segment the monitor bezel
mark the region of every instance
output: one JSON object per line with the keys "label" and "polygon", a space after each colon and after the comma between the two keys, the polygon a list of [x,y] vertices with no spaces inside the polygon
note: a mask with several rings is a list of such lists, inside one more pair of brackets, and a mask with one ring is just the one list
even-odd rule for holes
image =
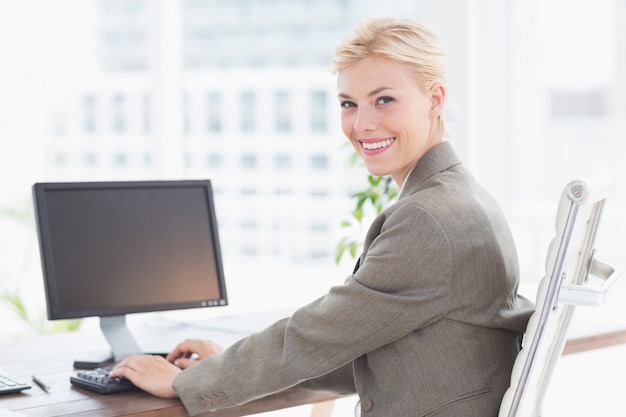
{"label": "monitor bezel", "polygon": [[[130,314],[168,311],[188,309],[227,306],[228,301],[215,208],[213,190],[211,180],[161,180],[139,181],[102,181],[80,182],[42,182],[36,183],[32,186],[36,226],[39,244],[47,311],[48,320],[72,319],[92,317],[120,316]],[[69,190],[128,189],[164,188],[183,187],[203,188],[207,201],[208,218],[211,229],[211,237],[220,297],[212,300],[200,299],[194,301],[122,306],[124,307],[69,310],[59,302],[57,280],[55,272],[53,254],[51,244],[50,224],[47,214],[47,204],[46,195],[47,191]]]}

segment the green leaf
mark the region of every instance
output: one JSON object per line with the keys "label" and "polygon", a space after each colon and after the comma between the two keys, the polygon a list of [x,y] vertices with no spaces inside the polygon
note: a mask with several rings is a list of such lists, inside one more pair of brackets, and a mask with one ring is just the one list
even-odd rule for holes
{"label": "green leaf", "polygon": [[357,243],[353,241],[349,246],[350,250],[350,254],[353,259],[356,257],[356,252],[357,254],[358,247]]}
{"label": "green leaf", "polygon": [[362,192],[355,195],[356,200],[357,198],[356,209],[361,209],[365,203],[369,198],[368,194],[366,192]]}
{"label": "green leaf", "polygon": [[360,158],[358,154],[359,153],[354,152],[353,151],[348,159],[348,162],[350,166],[353,166],[357,165],[358,162],[362,160]]}
{"label": "green leaf", "polygon": [[380,194],[377,190],[373,189],[371,189],[367,191],[367,196],[372,203],[375,203],[380,200]]}
{"label": "green leaf", "polygon": [[370,174],[368,177],[368,180],[372,186],[377,187],[380,185],[381,181],[383,181],[385,177],[375,176],[374,176]]}
{"label": "green leaf", "polygon": [[47,327],[45,318],[41,317],[34,319],[30,316],[21,298],[18,290],[9,291],[3,288],[0,294],[0,301],[4,301],[12,307],[15,312],[20,318],[31,330],[41,334],[54,332],[73,331],[78,329],[82,323],[82,319],[62,320],[56,321],[51,327]]}
{"label": "green leaf", "polygon": [[335,251],[335,261],[338,265],[347,247],[347,243],[348,239],[347,237],[343,237],[337,245]]}
{"label": "green leaf", "polygon": [[357,207],[352,213],[353,217],[360,223],[362,222],[364,214],[363,210],[361,207]]}
{"label": "green leaf", "polygon": [[28,314],[26,309],[17,290],[10,292],[4,289],[0,295],[0,299],[6,301],[15,311],[20,318],[25,321],[29,320]]}
{"label": "green leaf", "polygon": [[70,319],[68,320],[59,320],[54,323],[51,331],[54,333],[70,331],[75,331],[79,329],[83,319]]}
{"label": "green leaf", "polygon": [[[351,212],[352,217],[360,224],[368,213],[380,214],[390,202],[397,198],[398,190],[389,176],[375,176],[368,173],[366,177],[368,183],[364,189],[353,194],[351,198],[355,203],[354,209]],[[362,243],[355,239],[346,237],[341,239],[336,248],[336,262],[337,264],[346,253],[355,258],[359,252]],[[361,160],[356,152],[353,152],[350,162],[355,164]],[[344,227],[354,226],[353,222],[345,220],[340,224]]]}

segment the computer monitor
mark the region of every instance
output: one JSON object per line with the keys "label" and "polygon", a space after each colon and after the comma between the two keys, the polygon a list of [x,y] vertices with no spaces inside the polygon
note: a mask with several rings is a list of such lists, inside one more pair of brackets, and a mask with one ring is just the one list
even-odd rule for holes
{"label": "computer monitor", "polygon": [[101,366],[107,360],[118,361],[132,353],[140,353],[141,349],[126,325],[126,314],[193,308],[227,306],[227,298],[212,190],[211,180],[171,180],[165,181],[91,182],[37,183],[32,186],[48,316],[49,320],[94,317],[99,317],[101,329],[111,348],[111,358],[76,362],[75,367],[86,368]]}

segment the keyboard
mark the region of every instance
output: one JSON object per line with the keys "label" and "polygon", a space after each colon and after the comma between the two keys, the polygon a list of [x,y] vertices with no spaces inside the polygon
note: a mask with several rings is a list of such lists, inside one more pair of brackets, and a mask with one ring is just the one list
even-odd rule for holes
{"label": "keyboard", "polygon": [[138,390],[138,388],[127,379],[118,377],[109,377],[109,372],[113,369],[110,367],[98,368],[91,370],[78,371],[75,375],[70,377],[70,382],[75,386],[103,394],[110,394],[127,391]]}
{"label": "keyboard", "polygon": [[30,384],[19,379],[6,372],[7,371],[0,370],[0,394],[5,394],[18,392],[27,389],[31,388]]}

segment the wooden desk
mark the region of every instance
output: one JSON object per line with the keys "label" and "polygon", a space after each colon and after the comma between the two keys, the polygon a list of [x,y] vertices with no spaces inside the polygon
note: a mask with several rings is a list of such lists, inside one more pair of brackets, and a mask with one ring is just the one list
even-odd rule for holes
{"label": "wooden desk", "polygon": [[[71,349],[76,346],[87,347],[97,339],[94,334],[78,333],[60,334],[7,342],[0,342],[0,367],[17,376],[29,379],[31,374],[35,374],[52,387],[49,395],[34,384],[32,388],[21,393],[0,396],[0,408],[15,411],[31,417],[84,416],[94,417],[127,416],[156,417],[185,417],[187,413],[179,400],[161,399],[142,392],[133,392],[110,395],[102,395],[70,386],[69,378],[73,371],[72,364],[76,350]],[[238,407],[205,414],[212,417],[229,417],[242,416],[302,405],[338,399],[336,395],[324,391],[291,390],[277,395],[273,395]],[[566,353],[576,346],[580,341],[575,340],[567,342]],[[602,343],[603,347],[620,342]],[[98,346],[101,340],[96,340]]]}
{"label": "wooden desk", "polygon": [[[35,384],[30,389],[18,394],[0,395],[0,409],[6,409],[34,417],[81,416],[97,417],[124,416],[159,417],[182,417],[188,415],[180,400],[158,398],[141,391],[106,395],[102,395],[71,386],[69,379],[74,372],[73,363],[78,347],[88,349],[96,338],[98,348],[102,347],[99,334],[84,332],[72,332],[5,342],[0,342],[0,368],[20,378],[30,381],[30,376],[34,374],[51,386],[50,393],[46,393]],[[242,416],[336,399],[337,395],[329,392],[298,389],[292,389],[279,394],[266,397],[238,407],[207,413],[210,417],[229,417]],[[180,341],[180,335],[173,335]]]}

